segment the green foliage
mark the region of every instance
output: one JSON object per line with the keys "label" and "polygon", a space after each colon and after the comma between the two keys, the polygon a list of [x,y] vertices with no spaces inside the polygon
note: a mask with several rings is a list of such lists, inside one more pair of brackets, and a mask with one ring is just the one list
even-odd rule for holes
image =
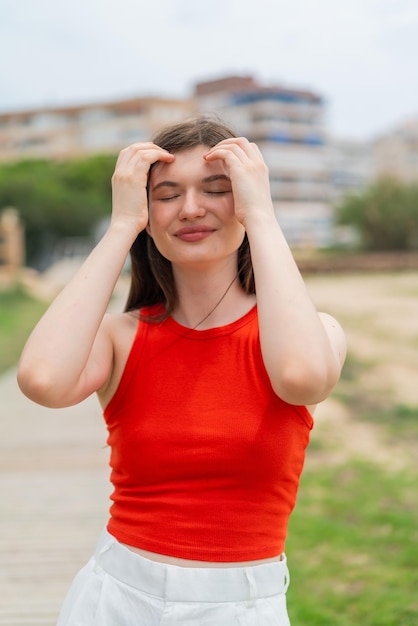
{"label": "green foliage", "polygon": [[32,160],[0,165],[0,207],[13,206],[18,209],[25,225],[27,261],[29,265],[35,264],[44,245],[51,245],[57,240],[63,237],[82,236],[89,236],[99,220],[110,212],[111,200],[110,180],[114,169],[115,156],[97,155],[87,158],[65,161]]}
{"label": "green foliage", "polygon": [[337,219],[340,224],[353,226],[358,232],[361,238],[362,248],[371,251],[402,250],[411,250],[418,249],[418,185],[404,185],[397,181],[390,179],[381,179],[371,186],[362,194],[348,196],[337,209]]}

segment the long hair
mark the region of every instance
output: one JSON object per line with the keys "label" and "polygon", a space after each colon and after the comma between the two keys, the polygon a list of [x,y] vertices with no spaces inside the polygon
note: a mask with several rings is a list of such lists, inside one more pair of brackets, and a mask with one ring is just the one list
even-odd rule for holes
{"label": "long hair", "polygon": [[[145,229],[137,237],[130,250],[131,268],[131,280],[130,289],[125,307],[125,311],[140,309],[145,306],[163,305],[163,313],[154,320],[159,321],[170,315],[178,303],[178,295],[174,279],[171,262],[160,253]],[[193,148],[202,145],[211,148],[224,139],[231,138],[236,136],[230,128],[217,118],[205,116],[200,116],[163,128],[151,139],[155,144],[172,153]],[[249,294],[255,293],[255,285],[248,238],[246,234],[238,250],[238,276],[243,290]]]}

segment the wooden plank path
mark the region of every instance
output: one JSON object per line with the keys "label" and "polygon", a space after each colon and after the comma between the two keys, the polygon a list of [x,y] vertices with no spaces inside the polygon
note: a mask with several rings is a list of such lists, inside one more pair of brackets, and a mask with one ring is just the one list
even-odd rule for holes
{"label": "wooden plank path", "polygon": [[13,370],[0,377],[0,626],[54,626],[62,601],[75,573],[90,557],[107,518],[111,488],[108,481],[108,462],[109,452],[106,446],[106,431],[99,404],[94,397],[75,407],[57,410],[46,409],[27,400],[18,389]]}

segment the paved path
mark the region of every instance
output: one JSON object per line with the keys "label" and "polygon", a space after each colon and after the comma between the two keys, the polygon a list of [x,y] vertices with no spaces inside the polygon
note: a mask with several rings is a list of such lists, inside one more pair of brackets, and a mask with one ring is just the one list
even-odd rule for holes
{"label": "paved path", "polygon": [[94,397],[73,408],[56,410],[46,409],[30,402],[20,392],[15,381],[15,370],[0,377],[0,626],[54,626],[61,603],[74,575],[90,556],[103,526],[106,522],[111,488],[108,482],[108,450],[106,446],[106,431],[98,402]]}

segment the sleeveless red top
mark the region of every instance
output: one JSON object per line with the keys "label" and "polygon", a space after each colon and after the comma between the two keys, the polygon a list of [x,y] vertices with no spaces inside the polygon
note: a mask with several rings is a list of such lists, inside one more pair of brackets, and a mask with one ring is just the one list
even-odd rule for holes
{"label": "sleeveless red top", "polygon": [[[294,507],[306,449],[313,420],[306,407],[289,405],[280,399],[273,390],[263,363],[259,339],[257,311],[256,306],[242,318],[228,325],[199,331],[185,328],[170,318],[161,323],[139,322],[136,336],[119,387],[104,412],[109,434],[111,477],[114,488],[108,531],[121,542],[156,553],[187,559],[220,562],[235,562],[273,557],[283,552],[289,517]],[[142,310],[143,314],[155,313],[155,308]]]}

